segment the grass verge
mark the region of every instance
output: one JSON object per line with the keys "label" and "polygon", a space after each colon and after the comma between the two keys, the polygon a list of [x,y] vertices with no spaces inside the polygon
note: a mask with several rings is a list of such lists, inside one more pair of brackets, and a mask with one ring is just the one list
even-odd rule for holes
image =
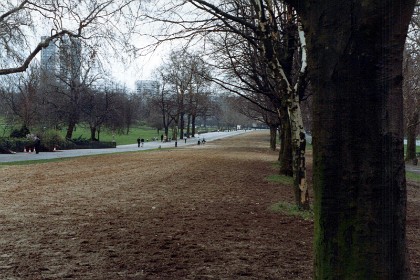
{"label": "grass verge", "polygon": [[4,162],[0,163],[0,167],[5,166],[14,166],[27,165],[38,164],[54,162],[60,162],[62,161],[71,159],[71,157],[67,157],[69,158],[64,158],[48,159],[30,160],[24,161],[6,162]]}
{"label": "grass verge", "polygon": [[270,182],[272,182],[277,183],[282,185],[293,186],[293,178],[288,176],[282,175],[275,174],[277,175],[272,175],[268,176],[267,180]]}
{"label": "grass verge", "polygon": [[420,183],[420,174],[414,172],[406,171],[406,179],[412,181],[419,183]]}
{"label": "grass verge", "polygon": [[297,206],[296,205],[284,202],[280,202],[273,204],[270,208],[270,210],[274,212],[283,214],[296,217],[301,218],[305,220],[313,220],[314,215],[312,210],[304,211],[306,210],[299,210]]}

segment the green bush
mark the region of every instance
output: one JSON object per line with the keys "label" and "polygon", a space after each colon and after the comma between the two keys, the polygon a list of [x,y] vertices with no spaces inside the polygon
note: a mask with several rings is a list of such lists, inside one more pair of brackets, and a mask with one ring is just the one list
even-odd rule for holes
{"label": "green bush", "polygon": [[33,140],[25,138],[15,138],[3,137],[5,138],[0,138],[0,153],[10,153],[11,151],[16,152],[23,152],[26,146],[33,146],[34,142]]}
{"label": "green bush", "polygon": [[26,136],[26,135],[30,134],[30,130],[24,125],[19,129],[20,130],[16,129],[11,132],[10,137],[15,138],[25,138]]}
{"label": "green bush", "polygon": [[110,148],[115,148],[117,143],[109,141],[108,142],[100,141],[91,141],[90,139],[84,138],[81,134],[78,138],[70,139],[72,140],[66,139],[67,143],[72,147],[70,148],[83,149],[91,149]]}
{"label": "green bush", "polygon": [[37,134],[41,140],[41,150],[46,151],[52,151],[55,149],[53,148],[61,149],[66,148],[69,146],[66,141],[59,133],[54,130],[47,130],[49,131],[42,132]]}

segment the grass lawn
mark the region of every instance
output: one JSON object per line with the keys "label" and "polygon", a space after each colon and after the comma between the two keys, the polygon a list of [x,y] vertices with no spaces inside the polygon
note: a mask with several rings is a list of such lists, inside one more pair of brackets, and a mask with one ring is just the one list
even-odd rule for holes
{"label": "grass lawn", "polygon": [[407,171],[406,174],[406,179],[411,181],[420,182],[420,174],[413,172]]}
{"label": "grass lawn", "polygon": [[[131,127],[129,134],[115,134],[115,140],[117,145],[121,145],[132,144],[137,143],[137,138],[142,138],[146,140],[152,141],[152,137],[157,137],[160,141],[160,135],[164,132],[160,130],[158,134],[156,129],[151,128],[147,127]],[[73,133],[72,139],[82,137],[80,138],[90,139],[90,129],[80,126],[79,125]],[[113,134],[107,130],[100,133],[99,138],[100,141],[109,142],[113,140]],[[66,132],[64,128],[59,134],[65,137]]]}
{"label": "grass lawn", "polygon": [[[420,153],[420,146],[416,146],[416,153]],[[406,154],[407,146],[408,145],[404,144],[404,156]]]}

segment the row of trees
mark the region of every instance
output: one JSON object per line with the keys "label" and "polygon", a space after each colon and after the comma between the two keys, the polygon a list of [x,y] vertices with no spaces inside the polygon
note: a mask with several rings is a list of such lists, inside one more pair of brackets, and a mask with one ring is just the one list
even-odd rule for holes
{"label": "row of trees", "polygon": [[141,96],[145,114],[144,116],[146,123],[156,128],[163,129],[165,137],[174,140],[192,137],[196,135],[198,126],[203,127],[211,126],[220,129],[235,129],[239,124],[243,127],[250,127],[252,125],[252,119],[240,114],[232,100],[231,93],[221,89],[215,86],[212,74],[214,70],[213,67],[203,60],[201,55],[190,51],[186,48],[171,51],[166,59],[161,66],[156,69],[154,78],[157,85],[156,90],[152,92],[147,92]]}
{"label": "row of trees", "polygon": [[76,126],[81,123],[88,124],[91,131],[91,140],[97,140],[101,129],[105,126],[115,131],[121,131],[133,122],[132,105],[128,90],[110,82],[103,83],[99,86],[95,85],[96,80],[83,79],[78,83],[70,86],[58,83],[53,86],[51,84],[47,87],[44,83],[42,70],[38,67],[31,67],[24,75],[12,75],[2,79],[0,94],[2,101],[2,114],[5,118],[6,123],[12,125],[19,124],[29,128],[52,129],[66,129],[66,138],[71,139]]}
{"label": "row of trees", "polygon": [[[172,138],[175,140],[178,138],[183,139],[184,136],[189,137],[194,137],[196,133],[195,129],[197,117],[201,117],[205,122],[207,118],[217,115],[218,107],[212,99],[213,95],[209,80],[210,75],[210,71],[206,66],[203,60],[197,55],[188,53],[184,50],[171,52],[166,63],[157,70],[161,83],[161,88],[158,95],[152,99],[153,105],[159,109],[166,137],[168,135],[169,127],[173,128]],[[178,127],[180,135],[178,137]]]}
{"label": "row of trees", "polygon": [[[168,96],[165,92],[172,92],[171,102],[161,103],[162,111],[168,112],[169,105],[176,104],[172,114],[163,115],[168,122],[172,120],[183,129],[191,126],[183,124],[185,119],[193,122],[196,110],[206,106],[204,101],[199,106],[193,99],[206,95],[206,80],[217,81],[219,85],[244,97],[260,110],[271,113],[264,118],[282,126],[282,154],[290,155],[297,203],[301,208],[309,208],[305,166],[305,135],[301,105],[309,86],[313,95],[313,117],[314,171],[313,184],[315,195],[315,279],[403,279],[407,278],[405,228],[406,192],[403,151],[403,55],[408,25],[417,0],[383,1],[342,1],[339,6],[333,1],[289,0],[224,0],[216,1],[194,0],[182,0],[150,4],[144,17],[161,23],[166,33],[153,35],[160,40],[188,39],[189,44],[196,44],[203,39],[213,63],[225,75],[209,75],[199,67],[200,62],[178,69],[180,76],[162,69],[161,76],[166,85],[161,88],[161,97]],[[140,1],[100,1],[90,2],[69,0],[73,5],[46,4],[42,0],[37,6],[28,1],[21,1],[21,6],[13,6],[0,17],[0,23],[10,24],[21,18],[12,15],[26,15],[37,10],[56,25],[64,21],[53,21],[62,16],[58,11],[72,14],[77,23],[71,32],[60,25],[53,28],[53,34],[34,49],[20,67],[3,69],[0,74],[23,71],[36,53],[50,41],[65,34],[74,37],[111,38],[110,33],[103,33],[100,37],[92,27],[118,26],[118,19],[129,28],[120,30],[137,31],[139,17],[132,12],[142,9],[131,9]],[[21,38],[22,29],[18,29],[13,38]],[[404,86],[410,88],[417,83],[409,81]],[[409,58],[415,61],[418,56],[410,54]],[[414,126],[411,120],[407,125],[408,129]],[[413,63],[408,63],[407,74]],[[281,166],[288,166],[285,160]]]}
{"label": "row of trees", "polygon": [[[71,139],[77,125],[86,125],[90,128],[91,134],[90,139],[94,141],[98,140],[102,128],[115,133],[129,133],[131,125],[142,123],[158,129],[163,129],[165,136],[174,140],[185,137],[194,137],[196,133],[195,129],[197,125],[207,126],[207,124],[223,129],[236,127],[237,124],[250,125],[249,120],[236,115],[232,119],[233,109],[223,96],[214,93],[215,89],[211,85],[210,70],[200,57],[184,51],[174,51],[170,55],[164,65],[156,71],[156,87],[148,92],[134,92],[105,78],[90,52],[85,53],[78,63],[60,63],[66,65],[57,71],[43,68],[33,64],[26,73],[6,76],[1,81],[0,97],[2,101],[1,115],[5,116],[6,123],[11,125],[18,124],[28,128],[49,129],[66,129],[66,138]],[[72,55],[68,56],[73,60]]]}
{"label": "row of trees", "polygon": [[[407,278],[405,228],[406,192],[403,151],[403,55],[408,27],[416,1],[412,0],[390,1],[349,1],[337,3],[333,1],[288,0],[281,1],[265,0],[240,0],[218,1],[190,0],[177,2],[171,7],[164,10],[177,15],[188,9],[190,17],[172,17],[158,12],[153,18],[179,25],[165,38],[192,38],[190,42],[195,43],[200,36],[207,41],[214,34],[219,35],[217,55],[228,54],[222,58],[229,63],[229,71],[242,78],[238,86],[232,89],[242,95],[244,91],[255,93],[258,106],[277,110],[281,125],[290,125],[295,190],[303,208],[307,205],[305,181],[304,155],[305,145],[300,103],[307,84],[305,80],[309,77],[313,100],[313,117],[314,171],[313,184],[315,195],[315,279],[403,279]],[[271,106],[264,106],[262,95],[267,96]],[[254,60],[256,56],[261,63]]]}
{"label": "row of trees", "polygon": [[[0,45],[3,50],[0,54],[0,75],[10,75],[1,80],[1,93],[4,101],[3,108],[8,120],[19,118],[22,124],[29,126],[35,124],[45,127],[67,127],[67,137],[71,138],[75,125],[82,120],[88,122],[92,131],[92,139],[98,138],[95,135],[102,124],[110,120],[108,115],[120,115],[112,113],[124,106],[121,97],[121,89],[111,85],[100,87],[94,85],[98,79],[97,73],[91,73],[97,66],[98,61],[106,62],[111,53],[115,54],[123,49],[127,50],[131,48],[129,30],[140,14],[141,2],[132,0],[64,1],[52,1],[4,0],[0,6]],[[67,50],[60,53],[60,63],[67,65],[56,73],[49,73],[44,69],[30,64],[42,50],[65,40],[83,43],[83,48],[70,44]],[[75,48],[79,48],[80,53],[71,55]],[[11,74],[23,72],[27,71],[25,75]],[[44,30],[37,30],[40,25]],[[116,29],[117,24],[120,28]]]}

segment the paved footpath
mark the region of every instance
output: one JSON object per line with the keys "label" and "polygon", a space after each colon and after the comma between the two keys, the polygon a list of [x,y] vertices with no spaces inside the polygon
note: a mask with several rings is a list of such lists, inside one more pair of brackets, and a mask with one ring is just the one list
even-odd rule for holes
{"label": "paved footpath", "polygon": [[406,163],[405,167],[406,169],[406,171],[408,171],[420,174],[420,165],[414,165],[410,163]]}
{"label": "paved footpath", "polygon": [[[39,154],[33,153],[27,153],[21,152],[14,154],[0,154],[0,163],[34,160],[56,159],[61,158],[74,157],[92,155],[113,153],[128,152],[143,150],[147,150],[160,148],[175,148],[175,141],[167,142],[154,141],[150,142],[145,142],[143,147],[138,148],[137,143],[126,145],[119,145],[115,148],[99,149],[83,149],[65,150],[61,150],[54,152],[40,152]],[[247,132],[243,130],[239,130],[237,131],[204,133],[197,137],[187,139],[186,144],[184,139],[177,141],[177,147],[182,147],[194,145],[197,145],[199,140],[205,139],[207,142],[237,135]]]}

